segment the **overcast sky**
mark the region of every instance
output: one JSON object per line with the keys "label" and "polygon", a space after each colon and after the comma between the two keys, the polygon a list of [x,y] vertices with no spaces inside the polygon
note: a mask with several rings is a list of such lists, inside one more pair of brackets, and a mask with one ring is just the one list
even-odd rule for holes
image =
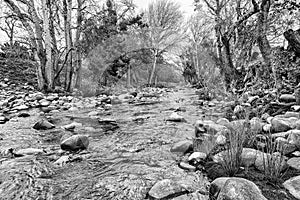
{"label": "overcast sky", "polygon": [[[194,9],[194,8],[193,4],[194,0],[171,0],[176,2],[181,6],[181,10],[185,13],[186,16],[190,16],[192,13]],[[138,7],[138,11],[139,9],[143,9],[147,8],[148,4],[154,0],[134,0],[135,3]]]}

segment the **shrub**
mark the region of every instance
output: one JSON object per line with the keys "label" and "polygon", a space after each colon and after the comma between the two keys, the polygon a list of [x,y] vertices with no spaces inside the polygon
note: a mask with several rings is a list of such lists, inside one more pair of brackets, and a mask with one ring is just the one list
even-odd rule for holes
{"label": "shrub", "polygon": [[227,127],[230,129],[230,133],[228,135],[228,146],[226,150],[225,149],[225,154],[223,158],[222,166],[224,170],[228,176],[234,176],[240,170],[241,164],[241,155],[243,150],[243,146],[246,139],[247,134],[249,131],[249,124],[247,120],[242,124],[244,125],[240,126],[232,127]]}

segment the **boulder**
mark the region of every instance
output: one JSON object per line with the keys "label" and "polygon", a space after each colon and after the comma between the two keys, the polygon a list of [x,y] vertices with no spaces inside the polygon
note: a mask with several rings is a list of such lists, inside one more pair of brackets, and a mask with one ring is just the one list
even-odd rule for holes
{"label": "boulder", "polygon": [[232,177],[234,178],[230,178],[226,181],[219,194],[217,200],[263,200],[267,200],[262,194],[261,190],[252,182],[246,179],[240,178],[236,178]]}
{"label": "boulder", "polygon": [[[249,167],[255,164],[255,162],[260,151],[254,149],[248,148],[243,148],[241,155],[241,165],[247,167]],[[213,161],[218,163],[222,163],[227,156],[229,155],[228,152],[229,151],[223,151],[213,156]],[[230,159],[230,158],[231,157],[227,158]]]}
{"label": "boulder", "polygon": [[174,200],[209,200],[209,195],[201,194],[198,192],[193,192],[195,193],[191,193],[183,195],[173,198],[171,199]]}
{"label": "boulder", "polygon": [[18,114],[18,117],[25,117],[23,118],[28,117],[30,116],[30,114],[26,112],[22,112]]}
{"label": "boulder", "polygon": [[206,158],[207,156],[207,154],[202,152],[194,152],[188,157],[188,161],[197,160],[202,160]]}
{"label": "boulder", "polygon": [[290,94],[283,94],[279,97],[279,101],[285,103],[287,103],[296,102],[296,97],[294,95]]}
{"label": "boulder", "polygon": [[271,118],[270,121],[271,127],[271,131],[276,133],[280,132],[284,132],[292,129],[292,126],[289,119],[291,118],[281,118],[273,117],[275,118]]}
{"label": "boulder", "polygon": [[284,182],[283,185],[296,199],[300,199],[300,186],[299,188],[300,182],[300,176],[295,176],[297,177],[294,177]]}
{"label": "boulder", "polygon": [[300,158],[299,157],[295,157],[290,159],[287,161],[288,166],[294,169],[300,170]]}
{"label": "boulder", "polygon": [[298,148],[300,148],[300,130],[293,130],[289,131],[289,134],[287,139],[289,144],[293,144],[294,145]]}
{"label": "boulder", "polygon": [[169,199],[169,198],[174,196],[178,196],[182,194],[187,193],[187,190],[182,186],[176,182],[170,179],[165,179],[156,183],[150,190],[148,194],[149,194],[149,196],[155,199]]}
{"label": "boulder", "polygon": [[82,124],[80,123],[74,122],[70,124],[68,124],[62,127],[63,128],[67,130],[73,130],[77,127],[82,127]]}
{"label": "boulder", "polygon": [[89,144],[89,140],[87,136],[85,135],[74,135],[62,141],[60,145],[62,150],[75,151],[80,150],[87,149],[87,148]]}
{"label": "boulder", "polygon": [[33,127],[34,129],[39,130],[44,130],[51,129],[55,128],[55,125],[54,125],[48,121],[44,119],[43,120],[36,122],[34,126]]}
{"label": "boulder", "polygon": [[266,169],[264,168],[270,169],[274,171],[282,171],[287,168],[286,158],[276,153],[271,154],[267,153],[259,152],[255,161],[255,166],[258,170],[263,171]]}
{"label": "boulder", "polygon": [[171,147],[170,151],[172,152],[183,153],[187,153],[187,152],[192,150],[193,148],[193,142],[189,140],[184,140],[186,141],[181,141],[177,143],[176,143]]}

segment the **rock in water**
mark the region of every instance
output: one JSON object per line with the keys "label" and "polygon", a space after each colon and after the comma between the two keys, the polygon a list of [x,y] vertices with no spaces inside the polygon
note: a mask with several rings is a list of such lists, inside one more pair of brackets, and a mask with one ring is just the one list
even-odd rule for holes
{"label": "rock in water", "polygon": [[62,141],[60,147],[61,145],[61,149],[71,151],[75,151],[80,150],[87,149],[87,148],[89,144],[89,140],[87,136],[85,135],[74,135]]}
{"label": "rock in water", "polygon": [[186,119],[185,121],[184,117],[181,116],[176,113],[172,113],[167,120],[167,121],[178,122],[186,122]]}
{"label": "rock in water", "polygon": [[292,102],[296,102],[296,97],[294,95],[288,94],[283,94],[279,97],[279,101],[281,102],[288,103]]}
{"label": "rock in water", "polygon": [[158,182],[151,188],[149,192],[149,196],[155,199],[168,199],[172,197],[177,196],[181,194],[187,193],[186,189],[182,186],[176,182],[169,179],[165,179],[163,180]]}
{"label": "rock in water", "polygon": [[23,118],[28,117],[30,116],[30,114],[26,112],[21,112],[23,113],[19,113],[18,116],[19,117],[25,117]]}
{"label": "rock in water", "polygon": [[40,120],[42,121],[38,121],[33,127],[34,129],[39,130],[45,130],[55,128],[55,125],[54,125],[48,121],[46,120]]}
{"label": "rock in water", "polygon": [[191,150],[192,150],[193,146],[193,142],[188,140],[184,140],[186,141],[181,141],[173,145],[171,149],[169,150],[172,152],[185,153]]}
{"label": "rock in water", "polygon": [[263,200],[267,200],[262,194],[260,189],[259,189],[257,185],[250,181],[242,178],[229,178],[225,183],[218,196],[217,200]]}

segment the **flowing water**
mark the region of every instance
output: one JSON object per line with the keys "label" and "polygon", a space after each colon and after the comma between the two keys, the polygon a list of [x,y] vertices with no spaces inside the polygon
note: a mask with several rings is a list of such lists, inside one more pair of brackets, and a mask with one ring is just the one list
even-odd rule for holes
{"label": "flowing water", "polygon": [[[170,152],[173,143],[187,139],[192,139],[194,132],[194,123],[204,115],[209,118],[216,118],[222,116],[222,102],[215,102],[215,106],[201,106],[197,103],[198,98],[192,89],[186,88],[173,92],[169,92],[160,98],[160,103],[145,105],[136,105],[124,103],[117,105],[113,105],[111,110],[103,113],[99,118],[110,118],[116,120],[118,127],[107,127],[87,115],[93,109],[83,109],[72,112],[68,111],[52,114],[52,120],[57,128],[53,130],[39,131],[32,129],[33,124],[40,118],[35,110],[31,111],[32,116],[28,118],[15,118],[0,127],[0,152],[11,148],[15,149],[34,148],[44,149],[45,153],[40,155],[31,155],[19,157],[0,156],[0,199],[48,200],[69,199],[110,199],[131,200],[148,199],[147,193],[157,181],[168,178],[184,183],[192,191],[198,190],[205,187],[207,180],[198,173],[184,171],[178,167],[178,162],[183,157]],[[72,134],[89,134],[90,144],[88,150],[74,153],[61,152],[59,145],[61,138]],[[178,114],[183,115],[187,122],[169,122],[165,120],[177,108],[181,108]],[[82,123],[82,127],[76,128],[74,133],[63,130],[58,127],[74,122]],[[63,155],[69,155],[69,161],[61,166],[53,163]]]}

